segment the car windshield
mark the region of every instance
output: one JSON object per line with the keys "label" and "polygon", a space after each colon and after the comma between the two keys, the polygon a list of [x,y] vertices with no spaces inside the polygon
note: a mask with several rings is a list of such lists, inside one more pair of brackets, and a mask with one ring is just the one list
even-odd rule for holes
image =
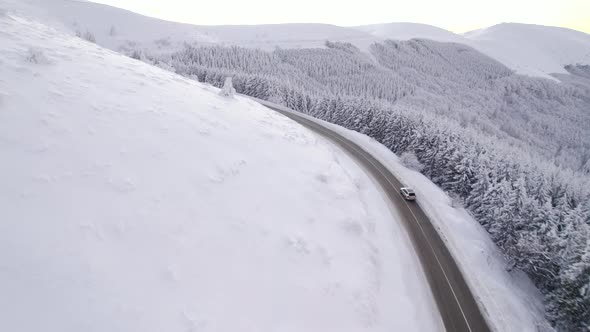
{"label": "car windshield", "polygon": [[414,196],[416,195],[412,192],[409,192],[409,196]]}

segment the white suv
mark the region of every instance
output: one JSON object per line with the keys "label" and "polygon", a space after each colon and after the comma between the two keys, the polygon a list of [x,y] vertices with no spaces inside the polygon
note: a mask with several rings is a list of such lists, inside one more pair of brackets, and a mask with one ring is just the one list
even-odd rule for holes
{"label": "white suv", "polygon": [[412,201],[416,200],[416,196],[414,191],[410,188],[406,187],[402,187],[400,190],[401,195],[403,196],[405,200]]}

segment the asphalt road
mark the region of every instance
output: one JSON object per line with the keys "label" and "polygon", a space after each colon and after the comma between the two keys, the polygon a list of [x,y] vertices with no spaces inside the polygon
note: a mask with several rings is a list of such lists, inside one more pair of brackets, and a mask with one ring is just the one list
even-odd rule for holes
{"label": "asphalt road", "polygon": [[[415,250],[418,255],[447,332],[484,332],[491,331],[474,298],[461,272],[442,239],[427,217],[417,203],[405,201],[399,192],[402,183],[379,161],[356,144],[335,132],[319,124],[294,113],[275,108],[265,105],[327,138],[351,154],[374,178],[380,185],[393,205],[403,217],[402,221],[410,236]],[[417,197],[418,201],[429,197]]]}

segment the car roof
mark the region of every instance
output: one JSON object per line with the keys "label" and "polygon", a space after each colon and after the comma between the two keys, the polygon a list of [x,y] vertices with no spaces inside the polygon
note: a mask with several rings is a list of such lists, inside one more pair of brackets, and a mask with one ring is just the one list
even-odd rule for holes
{"label": "car roof", "polygon": [[400,189],[405,190],[409,193],[414,193],[414,190],[408,187],[403,187]]}

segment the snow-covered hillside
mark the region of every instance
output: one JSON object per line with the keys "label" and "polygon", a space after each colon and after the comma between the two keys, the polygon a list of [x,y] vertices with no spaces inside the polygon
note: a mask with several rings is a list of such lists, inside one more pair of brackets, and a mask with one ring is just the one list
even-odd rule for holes
{"label": "snow-covered hillside", "polygon": [[155,52],[167,52],[177,50],[187,43],[234,45],[271,50],[277,47],[288,48],[323,47],[326,40],[347,41],[366,48],[377,39],[366,33],[354,29],[325,24],[282,24],[260,25],[210,26],[201,26],[172,22],[144,16],[125,10],[101,4],[71,0],[30,0],[36,7],[44,9],[45,15],[56,19],[70,29],[81,34],[91,32],[95,37],[98,44],[114,50],[140,48]]}
{"label": "snow-covered hillside", "polygon": [[563,66],[574,64],[590,64],[590,35],[585,33],[569,29],[536,25],[505,23],[463,34],[469,40],[468,44],[505,64],[518,72],[534,76],[547,76],[553,73],[567,73]]}
{"label": "snow-covered hillside", "polygon": [[387,23],[383,24],[377,24],[354,27],[360,31],[364,31],[372,35],[381,39],[408,40],[417,38],[422,39],[428,39],[443,42],[453,42],[464,43],[464,38],[461,36],[447,30],[426,24],[408,23]]}
{"label": "snow-covered hillside", "polygon": [[251,101],[220,97],[217,90],[112,52],[49,27],[40,22],[0,11],[0,225],[0,331],[437,331],[441,324],[409,241],[370,179],[347,155],[299,125]]}

